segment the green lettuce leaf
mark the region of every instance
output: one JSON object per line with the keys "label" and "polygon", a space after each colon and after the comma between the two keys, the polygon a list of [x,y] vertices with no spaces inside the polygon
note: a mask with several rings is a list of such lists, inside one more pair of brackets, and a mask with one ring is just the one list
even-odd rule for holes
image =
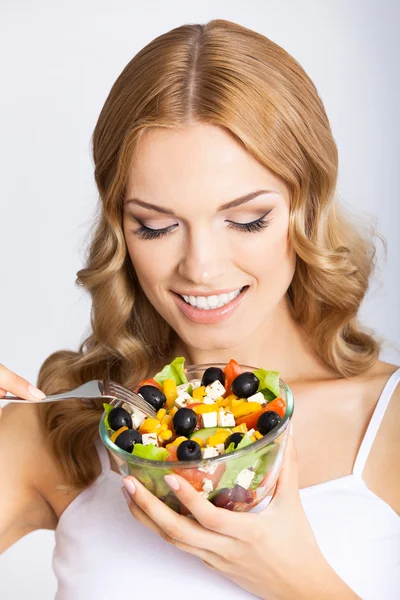
{"label": "green lettuce leaf", "polygon": [[139,443],[135,443],[132,452],[133,455],[150,460],[164,461],[169,454],[168,450],[164,448],[157,447],[153,444],[144,445]]}
{"label": "green lettuce leaf", "polygon": [[[243,469],[252,467],[256,458],[256,453],[251,452],[246,455],[233,458],[226,462],[226,468],[221,478],[218,483],[217,489],[227,488],[231,488],[235,486],[236,479],[238,475]],[[249,436],[245,434],[235,449],[233,443],[230,444],[226,450],[226,454],[235,450],[239,450],[253,443],[252,442]]]}
{"label": "green lettuce leaf", "polygon": [[[226,463],[226,468],[221,478],[215,491],[225,488],[231,489],[235,486],[237,477],[242,470],[246,468],[251,468],[256,472],[250,488],[255,490],[264,478],[274,460],[276,453],[279,449],[278,445],[272,443],[261,450],[259,449],[244,456],[235,458],[234,457]],[[226,453],[243,448],[253,443],[248,435],[244,435],[241,441],[236,448],[231,448],[235,444],[231,443],[226,450]]]}
{"label": "green lettuce leaf", "polygon": [[167,379],[172,379],[179,385],[187,382],[187,378],[184,372],[184,357],[176,357],[170,364],[165,366],[162,371],[158,373],[154,376],[154,380],[161,385]]}
{"label": "green lettuce leaf", "polygon": [[193,393],[193,388],[191,384],[187,389],[187,393],[190,395],[194,394]]}
{"label": "green lettuce leaf", "polygon": [[111,411],[114,407],[111,405],[107,403],[103,403],[103,407],[105,412],[106,412],[106,416],[104,420],[104,424],[107,429],[113,431],[109,424],[108,420],[108,416]]}
{"label": "green lettuce leaf", "polygon": [[[261,391],[267,400],[268,401],[272,400],[276,397],[280,396],[279,377],[280,373],[276,371],[268,371],[264,369],[259,369],[254,371],[254,373],[259,380],[259,384],[258,391]],[[271,397],[271,393],[274,395]]]}
{"label": "green lettuce leaf", "polygon": [[[135,476],[146,488],[158,497],[161,498],[165,496],[171,491],[164,479],[165,475],[172,473],[172,470],[166,466],[165,468],[157,466],[136,466],[130,465],[130,473]],[[145,445],[136,443],[131,454],[150,460],[164,461],[169,454],[168,450],[164,448],[158,448],[153,444]]]}

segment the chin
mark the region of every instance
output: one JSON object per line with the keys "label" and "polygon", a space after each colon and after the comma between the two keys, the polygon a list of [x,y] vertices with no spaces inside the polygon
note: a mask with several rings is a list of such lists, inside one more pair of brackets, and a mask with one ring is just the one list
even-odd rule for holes
{"label": "chin", "polygon": [[[191,334],[185,335],[185,333],[177,331],[177,334],[186,345],[194,349],[203,351],[224,350],[234,349],[239,346],[243,340],[237,333],[235,335],[232,329],[225,331],[219,331],[212,326],[204,326],[203,330],[196,335]],[[233,355],[231,358],[235,358]]]}

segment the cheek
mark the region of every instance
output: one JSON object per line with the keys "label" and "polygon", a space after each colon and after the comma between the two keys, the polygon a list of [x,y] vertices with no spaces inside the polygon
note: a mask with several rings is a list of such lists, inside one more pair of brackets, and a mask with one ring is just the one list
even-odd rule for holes
{"label": "cheek", "polygon": [[275,228],[272,224],[258,239],[252,240],[249,245],[242,245],[241,248],[243,265],[247,264],[249,273],[257,280],[259,285],[268,287],[270,291],[278,289],[282,293],[282,287],[286,287],[285,291],[290,284],[295,268],[296,257],[288,236],[288,223],[277,224]]}
{"label": "cheek", "polygon": [[127,238],[127,247],[129,256],[143,290],[148,296],[152,296],[152,291],[158,286],[156,285],[168,277],[173,267],[172,257],[169,257],[165,249],[161,252],[159,246],[157,249],[158,244],[150,240],[146,241],[142,240],[132,240]]}

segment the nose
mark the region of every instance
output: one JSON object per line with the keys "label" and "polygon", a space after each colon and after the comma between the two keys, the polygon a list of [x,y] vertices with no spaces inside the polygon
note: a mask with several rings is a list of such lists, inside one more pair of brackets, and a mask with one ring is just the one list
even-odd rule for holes
{"label": "nose", "polygon": [[224,273],[226,273],[229,262],[228,249],[222,242],[221,236],[209,232],[205,227],[189,231],[184,250],[178,268],[178,272],[180,276],[196,285],[214,287],[218,282],[222,280]]}

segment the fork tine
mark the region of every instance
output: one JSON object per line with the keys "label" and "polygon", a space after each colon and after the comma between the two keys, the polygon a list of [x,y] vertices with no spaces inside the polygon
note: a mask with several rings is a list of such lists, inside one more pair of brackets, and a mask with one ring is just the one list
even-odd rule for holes
{"label": "fork tine", "polygon": [[109,388],[111,395],[115,395],[123,400],[130,402],[138,408],[155,416],[156,412],[154,408],[148,403],[139,397],[137,397],[129,390],[118,384],[114,382],[110,382]]}

